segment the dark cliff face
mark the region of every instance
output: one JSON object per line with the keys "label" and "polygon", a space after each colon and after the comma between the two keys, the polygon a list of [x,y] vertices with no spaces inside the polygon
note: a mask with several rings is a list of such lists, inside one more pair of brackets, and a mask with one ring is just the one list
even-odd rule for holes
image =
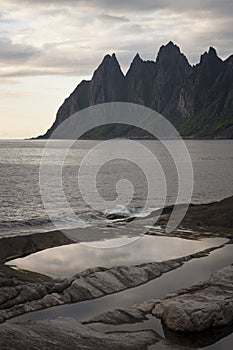
{"label": "dark cliff face", "polygon": [[157,70],[157,66],[155,62],[151,61],[143,61],[138,53],[134,59],[125,77],[126,83],[127,97],[127,101],[139,104],[150,107],[151,106],[151,102],[153,98],[153,85],[154,79],[156,75]]}
{"label": "dark cliff face", "polygon": [[[143,61],[137,53],[125,77],[114,54],[105,56],[102,62],[93,75],[91,81],[82,81],[58,110],[55,122],[45,135],[39,138],[48,138],[52,132],[61,122],[74,113],[89,106],[107,102],[131,102],[149,107],[164,115],[180,131],[183,136],[192,137],[233,137],[233,55],[223,62],[218,56],[215,49],[211,48],[201,56],[200,63],[193,67],[189,63],[186,57],[181,52],[178,46],[171,42],[160,48],[156,61]],[[138,137],[146,135],[137,129],[118,125],[112,125],[93,130],[84,136],[88,138],[105,138],[131,136]]]}
{"label": "dark cliff face", "polygon": [[99,68],[95,71],[92,79],[90,83],[89,105],[93,105],[101,103],[110,102],[112,101],[117,102],[124,100],[125,96],[125,91],[124,76],[122,72],[119,64],[116,58],[115,54],[111,55],[113,56],[107,55],[104,59]]}
{"label": "dark cliff face", "polygon": [[162,46],[160,50],[156,61],[157,65],[157,72],[153,87],[154,89],[154,93],[153,108],[160,112],[161,112],[167,109],[172,101],[173,97],[177,94],[177,90],[184,84],[191,70],[191,66],[190,66],[186,57],[182,54],[177,46],[170,42],[167,46]]}

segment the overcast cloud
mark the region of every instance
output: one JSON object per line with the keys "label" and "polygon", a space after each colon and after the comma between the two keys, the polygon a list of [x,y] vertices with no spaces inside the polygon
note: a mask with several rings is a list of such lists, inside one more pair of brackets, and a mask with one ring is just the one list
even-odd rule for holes
{"label": "overcast cloud", "polygon": [[117,0],[32,0],[11,0],[7,2],[0,0],[1,7],[0,18],[1,35],[0,40],[0,76],[19,76],[55,74],[66,75],[90,75],[93,70],[100,62],[105,54],[115,51],[125,71],[129,65],[130,61],[138,51],[144,59],[155,59],[159,47],[171,40],[175,42],[188,57],[191,63],[197,63],[201,54],[211,46],[215,46],[221,57],[225,58],[232,53],[233,11],[233,2],[228,0],[219,1],[213,0],[197,0],[189,2],[184,0]]}
{"label": "overcast cloud", "polygon": [[[27,124],[31,117],[31,112],[27,102],[31,100],[30,89],[32,89],[35,100],[32,105],[39,108],[32,114],[41,118],[43,106],[43,119],[41,125],[46,123],[47,118],[51,122],[51,111],[54,112],[63,100],[82,79],[89,79],[106,54],[115,52],[125,73],[137,51],[144,60],[155,59],[161,45],[165,44],[171,40],[177,44],[192,64],[196,64],[199,60],[202,53],[208,50],[209,46],[215,47],[220,57],[225,59],[233,53],[233,0],[195,0],[191,1],[183,0],[56,0],[0,0],[0,94],[1,100],[0,115],[14,118],[14,111],[11,104],[3,103],[11,99],[15,101],[15,111],[27,115]],[[38,134],[33,123],[34,135]],[[47,101],[48,105],[42,105],[41,101]],[[51,92],[55,87],[61,90]],[[50,86],[50,90],[46,90],[46,86]],[[9,135],[7,130],[3,135]],[[18,100],[14,99],[18,95]]]}

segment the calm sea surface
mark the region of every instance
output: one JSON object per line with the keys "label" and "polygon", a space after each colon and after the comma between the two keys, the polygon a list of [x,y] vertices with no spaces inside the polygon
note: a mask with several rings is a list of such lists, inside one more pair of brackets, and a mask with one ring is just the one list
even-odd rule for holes
{"label": "calm sea surface", "polygon": [[[41,157],[47,141],[36,141],[0,140],[0,187],[1,191],[0,204],[0,236],[30,233],[50,230],[54,228],[45,210],[41,199],[39,181],[39,173]],[[192,199],[192,203],[201,203],[220,200],[233,194],[233,140],[227,140],[193,141],[187,140],[186,145],[190,153],[193,164],[194,176],[194,189]],[[116,208],[116,212],[123,211],[130,215],[140,214],[140,210],[144,205],[147,194],[147,182],[142,170],[136,165],[122,159],[116,159],[102,166],[97,177],[97,186],[100,196],[107,200],[114,200],[116,196],[116,182],[122,179],[128,179],[134,187],[133,199],[127,208]],[[63,175],[62,179],[65,193],[68,201],[74,211],[87,226],[100,225],[108,222],[105,212],[96,211],[85,202],[80,192],[77,179],[78,170],[83,157],[99,142],[95,141],[79,141],[67,154],[63,169]],[[168,153],[162,146],[159,141],[148,141],[141,141],[141,143],[154,152],[162,167],[166,178],[167,186],[167,204],[174,202],[177,192],[177,176],[174,165]],[[160,207],[162,200],[160,192],[160,178],[155,173],[155,181],[158,185],[158,194],[151,201],[150,210]],[[60,212],[56,220],[61,223],[71,220],[66,212]],[[57,146],[54,140],[54,158],[59,157],[62,151],[62,145]],[[171,141],[173,147],[176,147],[176,141]],[[53,202],[53,192],[50,200]],[[119,141],[115,141],[116,146]],[[182,200],[186,200],[185,196]],[[56,191],[55,187],[54,196]]]}

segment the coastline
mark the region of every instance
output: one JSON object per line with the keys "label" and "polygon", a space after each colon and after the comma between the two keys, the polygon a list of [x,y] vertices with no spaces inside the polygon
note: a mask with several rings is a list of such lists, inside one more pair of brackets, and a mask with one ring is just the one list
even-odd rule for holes
{"label": "coastline", "polygon": [[[178,229],[168,236],[176,236],[182,238],[199,239],[203,237],[223,237],[231,240],[217,247],[209,248],[194,254],[169,261],[149,263],[129,267],[123,266],[110,268],[96,267],[79,273],[71,278],[55,279],[34,272],[23,270],[18,270],[4,264],[6,262],[19,257],[23,257],[49,248],[76,243],[58,231],[35,234],[27,236],[5,237],[0,240],[0,266],[1,318],[0,333],[3,341],[15,325],[23,335],[25,325],[34,329],[45,343],[40,349],[46,349],[48,342],[43,337],[43,327],[46,327],[50,336],[54,336],[53,329],[60,324],[66,325],[67,329],[62,332],[63,336],[76,325],[77,329],[76,340],[82,337],[83,332],[87,332],[90,338],[86,342],[87,349],[96,349],[88,342],[95,337],[93,330],[89,328],[89,323],[98,322],[98,317],[84,325],[73,319],[55,319],[51,321],[23,321],[18,320],[15,324],[14,317],[25,313],[58,305],[73,303],[98,298],[106,294],[117,293],[122,290],[133,288],[138,285],[144,284],[172,270],[178,269],[189,261],[205,257],[232,242],[233,234],[232,210],[233,196],[218,202],[199,205],[191,205],[183,221]],[[138,350],[154,344],[160,349],[188,349],[190,348],[169,343],[169,339],[164,339],[154,331],[140,331],[136,332],[123,332],[121,339],[115,338],[121,333],[113,332],[112,337],[119,343],[116,348],[137,349],[135,344],[131,347],[123,340],[124,336],[129,337],[133,335],[142,342]],[[161,225],[160,229],[149,229],[148,235],[165,235],[163,229],[174,206],[166,207],[157,225]],[[195,290],[201,292],[203,286],[207,286],[209,282],[204,282],[185,291],[188,305],[190,297]],[[133,319],[136,314],[144,319],[147,313],[142,314],[142,306],[138,306],[129,317],[131,323],[138,322]],[[167,313],[158,308],[152,313],[154,316],[164,318]],[[184,293],[179,291],[164,298],[163,309],[167,299],[175,298]],[[210,314],[216,304],[216,300],[211,296],[209,306]],[[229,327],[233,320],[231,316],[225,319],[224,325]],[[190,329],[187,331],[198,332],[209,327],[201,328]],[[144,308],[148,310],[148,305],[152,305],[150,301],[146,302],[146,295]],[[228,308],[227,300],[228,292],[222,298]],[[36,349],[34,341],[32,336],[31,341],[31,349]],[[108,349],[108,336],[102,348]],[[217,284],[224,273],[217,273]],[[107,333],[97,332],[103,340]],[[122,314],[126,323],[125,315],[127,311],[122,308]],[[226,279],[222,280],[222,291],[226,283]],[[107,323],[108,315],[101,316]],[[231,266],[225,269],[231,275]],[[54,349],[68,349],[64,344],[64,348],[54,347]],[[10,325],[6,320],[13,317]],[[78,347],[72,347],[70,349],[83,349]],[[118,322],[120,315],[117,310]],[[170,319],[175,314],[171,313]],[[163,320],[169,325],[169,321]],[[179,315],[179,304],[177,308]],[[111,317],[115,316],[113,311]],[[156,215],[155,212],[149,215]],[[177,331],[170,326],[170,329]],[[213,327],[210,323],[209,328]]]}
{"label": "coastline", "polygon": [[[179,226],[173,233],[169,234],[165,233],[165,228],[174,206],[165,207],[154,229],[150,228],[146,234],[151,235],[157,235],[176,236],[189,239],[197,239],[200,237],[216,237],[233,238],[233,195],[220,201],[206,204],[190,204],[187,213]],[[0,238],[0,264],[21,257],[46,249],[73,243],[78,243],[57,230],[40,233],[34,233],[30,235],[25,235],[6,237]],[[95,228],[86,228],[84,229],[79,229],[81,241],[93,241],[96,237],[91,237],[87,239],[89,230],[93,235]],[[157,211],[154,211],[147,217],[150,218],[157,215]],[[106,238],[111,238],[114,236],[110,235]],[[126,222],[129,218],[125,218]],[[160,229],[156,228],[160,225]],[[69,232],[67,229],[67,233],[69,236]],[[118,218],[116,213],[115,218]]]}

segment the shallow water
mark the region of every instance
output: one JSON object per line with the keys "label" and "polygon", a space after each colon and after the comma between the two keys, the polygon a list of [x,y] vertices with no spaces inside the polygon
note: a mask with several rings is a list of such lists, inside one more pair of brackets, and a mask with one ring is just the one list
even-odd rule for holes
{"label": "shallow water", "polygon": [[[158,278],[143,285],[114,294],[105,296],[101,298],[68,305],[64,305],[30,313],[24,315],[13,319],[9,322],[14,322],[18,320],[37,320],[50,319],[58,317],[73,317],[83,321],[95,315],[111,310],[119,308],[126,308],[138,303],[142,303],[146,300],[157,298],[164,296],[168,293],[178,289],[190,286],[208,278],[210,274],[217,270],[233,263],[233,245],[227,245],[217,250],[212,252],[209,256],[192,260],[176,270],[167,273]],[[229,345],[232,339],[232,336],[219,340],[228,334],[224,331],[219,336],[218,343],[207,348],[207,349],[226,350],[232,349]],[[153,317],[148,320],[152,323],[139,323],[135,324],[135,329],[139,329],[140,324],[144,330],[145,325],[153,329],[162,335],[161,326]],[[195,347],[195,337],[191,339],[184,338],[179,340],[173,338],[173,342],[178,343],[182,342],[189,343],[189,346]],[[202,338],[198,338],[207,346],[217,339],[212,338],[208,333],[205,337],[204,333]],[[123,325],[121,329],[125,330],[128,326]],[[134,326],[130,325],[130,329],[133,330]],[[106,329],[108,332],[108,325]]]}
{"label": "shallow water", "polygon": [[121,237],[117,239],[113,239],[99,242],[92,242],[75,244],[48,249],[23,258],[13,260],[7,263],[9,265],[15,265],[19,268],[37,272],[55,277],[65,277],[74,275],[81,271],[91,267],[109,267],[123,265],[129,266],[146,262],[161,261],[178,258],[178,257],[191,254],[213,246],[218,246],[227,241],[223,238],[195,240],[190,240],[173,237],[145,236],[139,237]]}

